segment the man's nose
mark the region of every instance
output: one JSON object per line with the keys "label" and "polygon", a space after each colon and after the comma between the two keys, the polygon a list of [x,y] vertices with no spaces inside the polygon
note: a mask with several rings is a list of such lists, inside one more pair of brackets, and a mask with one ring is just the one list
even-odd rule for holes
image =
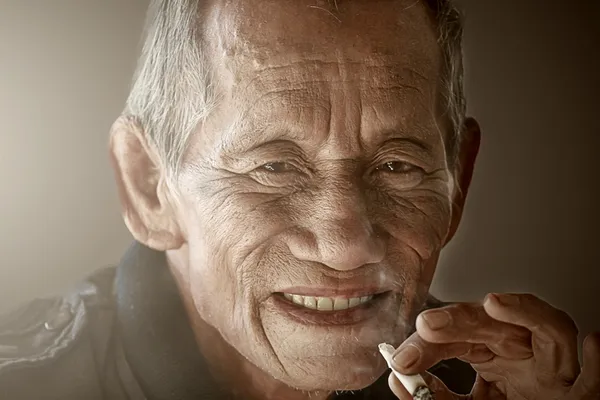
{"label": "man's nose", "polygon": [[304,216],[301,230],[289,243],[290,249],[295,257],[301,260],[321,263],[335,270],[346,271],[358,268],[364,265],[378,263],[384,259],[386,251],[386,241],[383,233],[376,230],[369,218],[366,205],[365,196],[358,188],[347,185],[342,189],[330,187],[320,193],[312,204],[311,211]]}

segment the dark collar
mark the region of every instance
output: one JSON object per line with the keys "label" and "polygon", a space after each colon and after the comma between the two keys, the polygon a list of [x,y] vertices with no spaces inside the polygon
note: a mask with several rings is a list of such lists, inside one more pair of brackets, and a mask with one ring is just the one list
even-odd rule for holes
{"label": "dark collar", "polygon": [[[128,250],[122,259],[116,274],[117,327],[124,353],[134,375],[148,400],[166,400],[209,399],[214,400],[225,397],[217,392],[218,387],[210,377],[206,363],[199,351],[174,279],[168,268],[165,254],[148,248],[136,242]],[[353,395],[344,395],[339,398],[373,398],[382,399],[388,397],[382,395],[384,391],[391,394],[387,388],[387,373],[372,386]],[[428,308],[444,305],[433,298],[428,304]]]}
{"label": "dark collar", "polygon": [[211,380],[205,363],[199,351],[175,282],[167,266],[165,254],[148,248],[138,243],[134,243],[125,254],[117,270],[116,279],[118,331],[126,359],[148,400],[218,399],[220,396],[214,392],[217,387]]}

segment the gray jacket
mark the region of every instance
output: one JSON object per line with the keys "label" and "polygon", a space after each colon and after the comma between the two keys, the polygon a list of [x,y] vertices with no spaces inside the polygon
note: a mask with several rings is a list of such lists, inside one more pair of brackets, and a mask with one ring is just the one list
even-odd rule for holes
{"label": "gray jacket", "polygon": [[[74,399],[97,400],[143,400],[227,399],[213,382],[198,351],[175,285],[166,265],[164,255],[136,243],[129,250],[118,267],[99,270],[70,293],[62,297],[35,300],[0,318],[0,400],[67,400]],[[474,372],[468,365],[456,360],[449,360],[434,367],[431,371],[457,392],[467,394],[474,380]],[[338,399],[395,399],[387,387],[387,373],[373,385],[361,392],[340,394]],[[430,308],[443,304],[431,302]]]}

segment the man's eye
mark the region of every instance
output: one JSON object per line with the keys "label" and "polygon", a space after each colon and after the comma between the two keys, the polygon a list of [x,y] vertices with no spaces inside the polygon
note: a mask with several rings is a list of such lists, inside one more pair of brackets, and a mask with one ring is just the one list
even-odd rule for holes
{"label": "man's eye", "polygon": [[405,173],[416,172],[420,170],[420,168],[416,166],[406,162],[398,161],[391,161],[385,163],[381,165],[376,168],[377,170],[382,172],[401,173]]}
{"label": "man's eye", "polygon": [[284,173],[288,172],[293,171],[294,167],[288,163],[284,162],[271,162],[261,166],[260,169],[267,172],[274,173]]}

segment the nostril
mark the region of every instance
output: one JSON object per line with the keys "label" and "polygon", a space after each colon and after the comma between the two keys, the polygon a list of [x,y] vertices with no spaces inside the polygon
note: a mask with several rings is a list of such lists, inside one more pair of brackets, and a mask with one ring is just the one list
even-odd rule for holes
{"label": "nostril", "polygon": [[332,242],[332,240],[324,241],[320,241],[319,252],[320,262],[331,268],[338,270],[352,270],[367,265],[380,263],[384,260],[385,254],[385,247],[382,241],[373,236],[368,237],[364,236],[363,237],[345,238],[341,237],[337,238],[337,242]]}
{"label": "nostril", "polygon": [[336,270],[350,270],[359,268],[365,265],[382,263],[386,254],[386,236],[377,230],[362,216],[333,220],[323,220],[315,221],[310,227],[290,233],[286,240],[291,253],[299,260],[319,263]]}

